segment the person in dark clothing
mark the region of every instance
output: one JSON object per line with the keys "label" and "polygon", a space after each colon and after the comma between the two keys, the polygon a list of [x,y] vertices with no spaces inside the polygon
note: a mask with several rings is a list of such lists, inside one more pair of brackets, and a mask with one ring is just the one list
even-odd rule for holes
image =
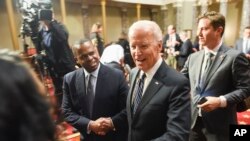
{"label": "person in dark clothing", "polygon": [[177,62],[177,70],[180,71],[183,67],[188,57],[192,52],[193,54],[193,47],[192,43],[188,37],[187,33],[184,29],[184,31],[181,31],[180,34],[180,39],[182,40],[183,44],[181,46],[179,51],[175,52],[176,54],[177,57],[178,55]]}
{"label": "person in dark clothing", "polygon": [[97,48],[99,55],[100,56],[102,55],[104,48],[104,41],[102,37],[101,38],[101,34],[103,29],[102,25],[98,22],[94,24],[93,24],[90,35],[90,38],[95,47]]}
{"label": "person in dark clothing", "polygon": [[55,89],[55,94],[57,99],[58,109],[61,105],[62,97],[62,90],[63,76],[67,73],[72,71],[75,70],[75,60],[71,49],[68,43],[68,33],[64,25],[53,19],[51,20],[43,20],[41,21],[42,27],[38,35],[38,41],[37,50],[38,54],[43,54],[42,61],[40,61],[44,64],[39,65],[43,67],[42,70],[46,69],[47,67],[48,72],[51,77],[52,78]]}
{"label": "person in dark clothing", "polygon": [[196,52],[202,49],[200,46],[199,42],[199,38],[200,37],[196,36],[193,44],[193,52]]}
{"label": "person in dark clothing", "polygon": [[117,44],[121,45],[123,47],[124,51],[124,63],[129,65],[130,68],[134,68],[135,66],[135,64],[131,55],[130,50],[129,43],[127,39],[127,35],[124,31],[123,33],[122,31],[121,36],[118,40]]}

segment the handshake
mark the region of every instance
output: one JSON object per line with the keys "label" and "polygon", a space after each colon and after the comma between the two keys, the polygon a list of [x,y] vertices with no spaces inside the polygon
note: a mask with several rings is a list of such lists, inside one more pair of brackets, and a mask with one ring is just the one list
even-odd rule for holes
{"label": "handshake", "polygon": [[114,132],[115,129],[111,118],[109,117],[106,118],[102,117],[94,121],[91,120],[89,123],[89,129],[90,131],[95,133],[95,134],[103,136],[104,135],[111,130],[113,130]]}

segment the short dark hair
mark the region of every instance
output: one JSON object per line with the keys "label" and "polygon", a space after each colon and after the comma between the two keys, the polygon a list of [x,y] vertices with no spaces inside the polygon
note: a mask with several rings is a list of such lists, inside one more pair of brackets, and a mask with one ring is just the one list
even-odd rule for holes
{"label": "short dark hair", "polygon": [[247,26],[243,29],[250,29],[250,26]]}
{"label": "short dark hair", "polygon": [[0,139],[7,141],[13,140],[18,141],[26,141],[30,140],[43,141],[48,141],[46,140],[54,141],[54,129],[55,131],[54,123],[49,112],[49,106],[44,97],[42,96],[40,91],[39,91],[34,78],[29,71],[30,68],[27,67],[21,58],[13,54],[1,53],[0,51],[0,81],[5,83],[1,83],[0,88],[0,126]]}
{"label": "short dark hair", "polygon": [[213,11],[208,11],[210,12],[206,12],[199,16],[198,19],[198,23],[200,19],[205,19],[203,18],[208,19],[211,21],[211,25],[212,25],[214,29],[216,29],[220,27],[223,27],[223,30],[221,34],[221,38],[223,36],[225,28],[225,17],[221,14],[217,12]]}

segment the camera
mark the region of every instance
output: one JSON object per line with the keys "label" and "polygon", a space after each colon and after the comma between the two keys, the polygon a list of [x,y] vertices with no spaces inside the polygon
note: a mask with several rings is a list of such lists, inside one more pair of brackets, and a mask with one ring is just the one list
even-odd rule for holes
{"label": "camera", "polygon": [[52,19],[52,10],[46,9],[42,9],[38,11],[38,20],[42,20],[40,21],[46,20],[51,21]]}
{"label": "camera", "polygon": [[34,37],[36,37],[36,33],[38,32],[39,24],[39,18],[52,19],[52,11],[50,10],[52,7],[52,5],[51,0],[19,0],[18,4],[17,5],[19,9],[22,16],[23,21],[22,26],[20,29],[20,33],[23,35]]}

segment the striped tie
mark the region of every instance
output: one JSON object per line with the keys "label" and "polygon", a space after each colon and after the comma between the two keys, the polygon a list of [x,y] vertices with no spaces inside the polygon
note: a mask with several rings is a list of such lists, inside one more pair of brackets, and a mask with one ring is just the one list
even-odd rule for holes
{"label": "striped tie", "polygon": [[207,76],[207,74],[210,68],[213,61],[214,54],[213,54],[209,52],[210,53],[206,53],[206,60],[203,61],[203,62],[205,66],[205,67],[201,75],[200,80],[200,87],[203,87]]}
{"label": "striped tie", "polygon": [[136,86],[137,86],[135,89],[135,96],[133,109],[133,113],[134,115],[142,98],[143,89],[144,85],[144,80],[146,76],[145,73],[144,73],[140,79],[138,81]]}

